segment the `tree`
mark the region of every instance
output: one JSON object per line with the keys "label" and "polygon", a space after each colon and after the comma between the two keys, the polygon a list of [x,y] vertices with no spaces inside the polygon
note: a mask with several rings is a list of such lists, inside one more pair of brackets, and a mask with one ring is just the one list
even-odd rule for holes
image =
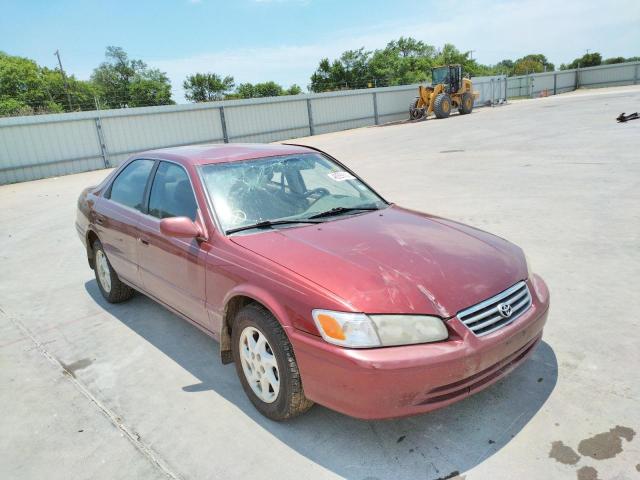
{"label": "tree", "polygon": [[283,95],[284,93],[283,87],[273,81],[266,81],[268,82],[258,83],[254,85],[254,97],[273,97]]}
{"label": "tree", "polygon": [[439,50],[435,47],[410,37],[401,37],[388,43],[384,49],[379,49],[372,52],[366,51],[362,48],[345,52],[337,59],[332,62],[327,58],[322,58],[316,70],[312,75],[310,89],[315,92],[329,91],[345,88],[363,88],[377,86],[400,85],[422,82],[430,79],[432,67],[453,64],[461,64],[466,74],[475,75],[488,75],[494,72],[493,68],[480,64],[471,57],[470,52],[461,52],[453,44],[446,44]]}
{"label": "tree", "polygon": [[0,52],[0,115],[12,115],[32,113],[34,109],[44,106],[50,99],[47,95],[45,85],[38,66],[34,61],[29,59],[10,55]]}
{"label": "tree", "polygon": [[91,110],[95,109],[95,89],[93,84],[88,81],[77,80],[73,75],[66,77],[66,88],[64,79],[59,69],[50,69],[43,66],[41,73],[50,100],[63,107],[65,111],[69,111],[67,94],[67,90],[71,99],[71,110]]}
{"label": "tree", "polygon": [[94,105],[92,85],[88,82],[78,80],[72,75],[67,77],[67,89],[60,71],[38,66],[34,61],[30,59],[9,55],[0,51],[0,115],[27,115],[37,113],[57,113],[70,110],[67,95],[67,90],[71,98],[71,110],[93,109]]}
{"label": "tree", "polygon": [[226,96],[227,99],[236,98],[248,98],[271,97],[286,95],[298,95],[303,91],[299,86],[294,84],[287,91],[280,85],[273,81],[268,81],[266,82],[258,83],[254,84],[250,83],[242,83],[238,85],[234,94]]}
{"label": "tree", "polygon": [[513,73],[515,75],[523,75],[533,73],[538,73],[546,71],[553,71],[555,68],[553,63],[549,62],[543,54],[530,54],[518,59],[514,62]]}
{"label": "tree", "polygon": [[373,86],[383,86],[416,83],[427,80],[431,69],[434,65],[436,53],[436,48],[423,42],[411,38],[400,37],[399,39],[389,42],[383,50],[375,50],[369,62],[369,69],[370,75],[373,79]]}
{"label": "tree", "polygon": [[588,53],[579,58],[574,59],[572,62],[566,65],[565,64],[561,65],[561,70],[581,68],[593,66],[597,66],[602,64],[602,58],[601,53],[595,52],[593,53]]}
{"label": "tree", "polygon": [[284,93],[284,95],[300,95],[302,92],[302,88],[296,84],[292,84]]}
{"label": "tree", "polygon": [[193,75],[189,75],[183,83],[183,87],[185,91],[185,98],[190,101],[195,102],[205,102],[209,101],[222,100],[228,92],[232,90],[234,86],[234,78],[231,76],[222,77],[214,73],[197,73]]}
{"label": "tree", "polygon": [[151,69],[141,60],[129,59],[128,55],[121,47],[108,46],[105,55],[107,60],[94,70],[91,78],[101,98],[101,103],[111,108],[173,104],[171,97],[171,84],[165,73],[157,69]]}
{"label": "tree", "polygon": [[363,47],[357,50],[350,50],[343,52],[340,58],[331,63],[325,58],[321,60],[318,67],[311,77],[311,90],[315,92],[327,91],[350,88],[358,88],[367,87],[370,82],[371,78],[369,71],[369,60],[371,56],[371,52],[365,51]]}
{"label": "tree", "polygon": [[626,57],[614,57],[606,59],[601,63],[606,64],[614,64],[623,63],[627,61],[628,60],[624,58]]}
{"label": "tree", "polygon": [[504,59],[496,64],[493,68],[495,74],[505,74],[508,76],[512,75],[515,64],[512,60],[508,59]]}
{"label": "tree", "polygon": [[253,84],[249,83],[242,83],[237,87],[236,91],[236,95],[237,94],[239,98],[252,98],[256,96],[255,93],[255,88]]}

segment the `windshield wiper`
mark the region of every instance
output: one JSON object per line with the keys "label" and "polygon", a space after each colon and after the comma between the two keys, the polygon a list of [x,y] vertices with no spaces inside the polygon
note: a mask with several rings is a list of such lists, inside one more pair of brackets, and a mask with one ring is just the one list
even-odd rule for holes
{"label": "windshield wiper", "polygon": [[354,211],[370,211],[379,210],[379,207],[368,207],[362,206],[364,207],[339,207],[333,208],[327,211],[321,212],[308,217],[309,219],[313,219],[331,216],[338,215],[349,212]]}
{"label": "windshield wiper", "polygon": [[253,229],[269,228],[273,226],[291,224],[303,223],[307,223],[312,224],[321,223],[321,221],[316,221],[308,219],[293,219],[289,220],[267,220],[263,221],[253,224],[226,230],[226,235],[246,230]]}

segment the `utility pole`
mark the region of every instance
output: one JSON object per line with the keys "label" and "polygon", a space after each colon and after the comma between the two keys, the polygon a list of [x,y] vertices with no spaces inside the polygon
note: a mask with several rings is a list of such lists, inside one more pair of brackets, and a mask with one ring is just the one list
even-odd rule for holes
{"label": "utility pole", "polygon": [[58,61],[61,72],[63,79],[65,90],[67,97],[70,112],[71,111],[73,110],[72,106],[71,97],[69,91],[67,79],[63,68],[59,52],[57,49],[54,53],[55,56],[57,56]]}
{"label": "utility pole", "polygon": [[476,50],[471,50],[469,51],[470,57],[470,59],[473,60],[473,54],[475,51]]}

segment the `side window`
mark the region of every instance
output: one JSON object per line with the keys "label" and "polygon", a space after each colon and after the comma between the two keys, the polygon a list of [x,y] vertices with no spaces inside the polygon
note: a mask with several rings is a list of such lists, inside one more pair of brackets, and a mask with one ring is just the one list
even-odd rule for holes
{"label": "side window", "polygon": [[161,162],[156,172],[154,180],[151,189],[149,204],[149,214],[161,219],[171,217],[183,216],[196,220],[197,205],[190,181],[186,172],[183,168],[175,164],[165,162]]}
{"label": "side window", "polygon": [[132,162],[116,177],[112,184],[109,198],[114,201],[121,204],[138,210],[142,210],[144,202],[144,193],[149,174],[155,162],[151,160],[140,159]]}

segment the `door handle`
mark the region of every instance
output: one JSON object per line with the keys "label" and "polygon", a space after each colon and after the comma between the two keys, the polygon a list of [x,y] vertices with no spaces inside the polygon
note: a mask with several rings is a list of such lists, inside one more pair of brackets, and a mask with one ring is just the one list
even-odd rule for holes
{"label": "door handle", "polygon": [[139,241],[144,245],[149,245],[149,243],[150,243],[148,239],[144,238],[139,238]]}
{"label": "door handle", "polygon": [[96,215],[96,220],[95,220],[97,224],[102,225],[103,225],[104,221],[104,217],[101,215]]}

